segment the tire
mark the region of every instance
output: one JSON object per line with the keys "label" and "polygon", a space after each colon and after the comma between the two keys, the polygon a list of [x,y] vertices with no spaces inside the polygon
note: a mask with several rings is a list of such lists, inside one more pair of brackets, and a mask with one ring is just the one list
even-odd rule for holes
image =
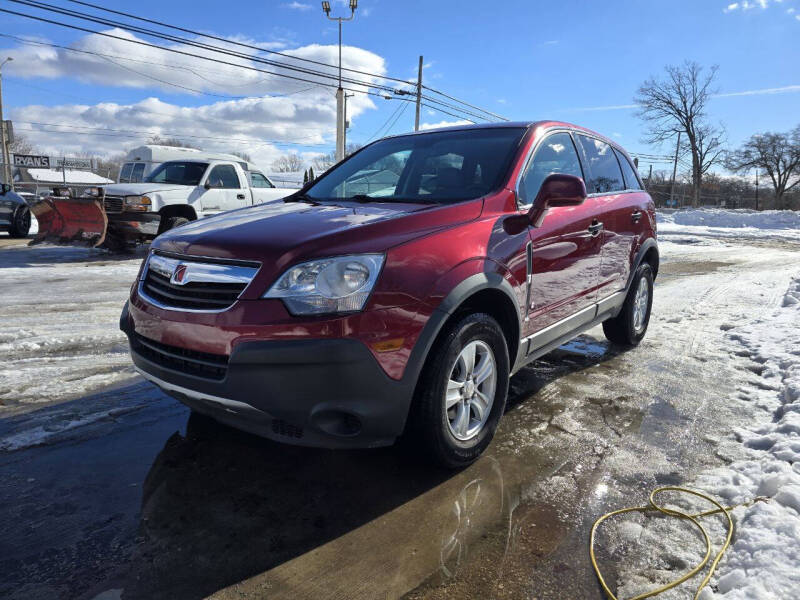
{"label": "tire", "polygon": [[107,250],[112,253],[125,253],[131,250],[131,245],[124,237],[113,231],[107,231],[105,239],[99,247]]}
{"label": "tire", "polygon": [[170,217],[163,221],[161,226],[158,232],[160,234],[190,222],[187,218],[179,216],[174,217]]}
{"label": "tire", "polygon": [[[631,286],[619,315],[603,322],[603,330],[608,340],[617,345],[631,347],[638,345],[644,337],[648,328],[652,305],[653,293],[653,272],[651,266],[647,263],[642,263],[637,269],[634,275]],[[642,293],[646,293],[646,298],[642,298]]]}
{"label": "tire", "polygon": [[[496,320],[483,312],[461,316],[445,329],[428,356],[417,389],[409,418],[409,437],[413,446],[428,460],[433,459],[438,465],[448,468],[462,468],[474,462],[490,443],[504,411],[508,392],[509,368],[508,347],[502,331]],[[462,360],[470,354],[470,347],[476,350],[472,378],[466,372],[467,363]],[[489,358],[495,371],[487,376],[485,368]],[[458,398],[450,408],[445,407],[449,389],[449,403]],[[482,405],[485,418],[480,418],[479,409]],[[483,371],[484,379],[475,385],[481,375],[478,371]],[[459,390],[453,384],[464,381]]]}
{"label": "tire", "polygon": [[26,206],[19,206],[14,213],[9,231],[10,238],[22,238],[27,236],[30,230],[31,224],[31,216],[30,209]]}

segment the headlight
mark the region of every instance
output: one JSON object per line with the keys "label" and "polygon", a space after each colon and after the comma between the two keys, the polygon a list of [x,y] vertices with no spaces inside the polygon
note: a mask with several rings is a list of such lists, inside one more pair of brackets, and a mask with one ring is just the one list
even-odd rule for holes
{"label": "headlight", "polygon": [[364,254],[314,260],[292,267],[281,276],[264,295],[265,298],[281,298],[292,315],[299,315],[350,312],[362,310],[379,275],[384,259],[383,254]]}
{"label": "headlight", "polygon": [[125,209],[133,211],[140,211],[144,212],[149,210],[151,205],[151,201],[149,197],[145,196],[125,196]]}

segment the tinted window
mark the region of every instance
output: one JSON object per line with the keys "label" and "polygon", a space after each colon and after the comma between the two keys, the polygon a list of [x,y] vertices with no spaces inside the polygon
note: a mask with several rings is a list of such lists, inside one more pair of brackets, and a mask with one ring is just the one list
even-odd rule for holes
{"label": "tinted window", "polygon": [[207,163],[172,161],[160,164],[145,181],[157,183],[169,183],[173,184],[194,186],[198,185],[208,166]]}
{"label": "tinted window", "polygon": [[538,147],[520,183],[520,193],[521,201],[525,204],[530,204],[534,201],[545,178],[551,174],[558,173],[573,175],[577,177],[583,178],[579,159],[571,137],[568,133],[556,133],[545,138]]}
{"label": "tinted window", "polygon": [[131,182],[142,182],[144,177],[145,163],[136,163],[133,168],[131,178]]}
{"label": "tinted window", "polygon": [[380,201],[401,201],[452,202],[481,197],[500,186],[526,128],[509,127],[465,130],[446,131],[388,138],[372,144],[336,166],[306,192],[308,196],[318,199],[345,199],[360,196],[359,201],[370,198]]}
{"label": "tinted window", "polygon": [[218,188],[233,189],[239,188],[240,184],[238,176],[234,167],[231,165],[222,164],[214,167],[208,177],[208,181],[212,187]]}
{"label": "tinted window", "polygon": [[273,188],[274,186],[267,180],[265,176],[260,173],[255,172],[251,172],[251,183],[252,187],[257,188]]}
{"label": "tinted window", "polygon": [[616,150],[615,153],[616,154],[624,176],[625,184],[626,189],[634,190],[638,190],[642,189],[641,185],[633,167],[624,155]]}
{"label": "tinted window", "polygon": [[581,135],[576,135],[583,149],[587,165],[586,184],[588,193],[607,193],[625,189],[619,164],[611,146],[597,139]]}
{"label": "tinted window", "polygon": [[133,167],[133,163],[125,163],[122,167],[119,179],[120,183],[130,183],[131,174]]}

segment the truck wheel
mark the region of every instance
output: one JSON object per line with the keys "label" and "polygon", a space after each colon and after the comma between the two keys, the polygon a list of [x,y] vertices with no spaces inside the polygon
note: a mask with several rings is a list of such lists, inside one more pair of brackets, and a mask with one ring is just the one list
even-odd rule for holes
{"label": "truck wheel", "polygon": [[619,315],[603,322],[603,330],[608,340],[617,345],[632,347],[638,345],[645,335],[649,322],[651,311],[653,295],[653,274],[651,266],[647,263],[642,263],[635,272],[632,284]]}
{"label": "truck wheel", "polygon": [[9,232],[10,237],[15,238],[21,238],[27,236],[29,232],[31,224],[31,214],[29,208],[26,206],[19,206],[14,214]]}
{"label": "truck wheel", "polygon": [[167,218],[158,234],[175,228],[190,222],[188,218],[177,216]]}
{"label": "truck wheel", "polygon": [[447,329],[431,350],[420,378],[409,424],[411,436],[426,457],[434,459],[439,465],[449,468],[464,467],[475,461],[490,443],[505,408],[508,388],[509,364],[507,344],[498,322],[486,313],[475,313],[461,318]]}

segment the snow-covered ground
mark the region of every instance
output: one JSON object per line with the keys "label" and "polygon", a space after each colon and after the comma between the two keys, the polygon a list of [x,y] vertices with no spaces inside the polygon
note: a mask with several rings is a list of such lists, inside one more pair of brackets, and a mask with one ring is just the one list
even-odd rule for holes
{"label": "snow-covered ground", "polygon": [[141,253],[118,259],[98,250],[42,246],[30,248],[21,243],[0,249],[0,397],[0,413],[29,404],[50,403],[80,396],[107,385],[130,379],[135,375],[128,355],[125,336],[118,328],[119,315],[142,259]]}
{"label": "snow-covered ground", "polygon": [[757,211],[746,209],[726,209],[705,208],[701,209],[666,210],[657,212],[658,236],[674,237],[697,236],[723,238],[733,238],[741,240],[758,240],[769,239],[800,242],[800,211]]}
{"label": "snow-covered ground", "polygon": [[[796,598],[800,589],[800,279],[799,275],[790,284],[779,306],[759,313],[759,306],[751,307],[755,316],[741,326],[734,320],[722,326],[727,332],[727,353],[743,361],[755,377],[742,379],[735,397],[728,399],[731,404],[741,403],[743,410],[755,411],[753,421],[748,427],[735,427],[730,440],[721,440],[721,456],[746,455],[727,465],[700,473],[694,480],[683,485],[712,495],[725,505],[732,506],[749,502],[760,497],[768,500],[736,508],[732,513],[735,526],[733,542],[700,599],[707,600],[764,600]],[[665,564],[682,572],[697,564],[702,541],[688,525],[668,519],[652,518],[645,520],[623,520],[615,525],[617,536],[633,545],[640,554],[631,566],[620,570],[618,596],[631,597],[677,577],[674,570],[664,568]],[[717,552],[725,536],[722,516],[702,519],[712,533],[713,553]],[[686,510],[692,507],[698,512],[714,507],[700,504],[683,504],[676,500],[674,504]],[[683,598],[690,583],[662,597]]]}

